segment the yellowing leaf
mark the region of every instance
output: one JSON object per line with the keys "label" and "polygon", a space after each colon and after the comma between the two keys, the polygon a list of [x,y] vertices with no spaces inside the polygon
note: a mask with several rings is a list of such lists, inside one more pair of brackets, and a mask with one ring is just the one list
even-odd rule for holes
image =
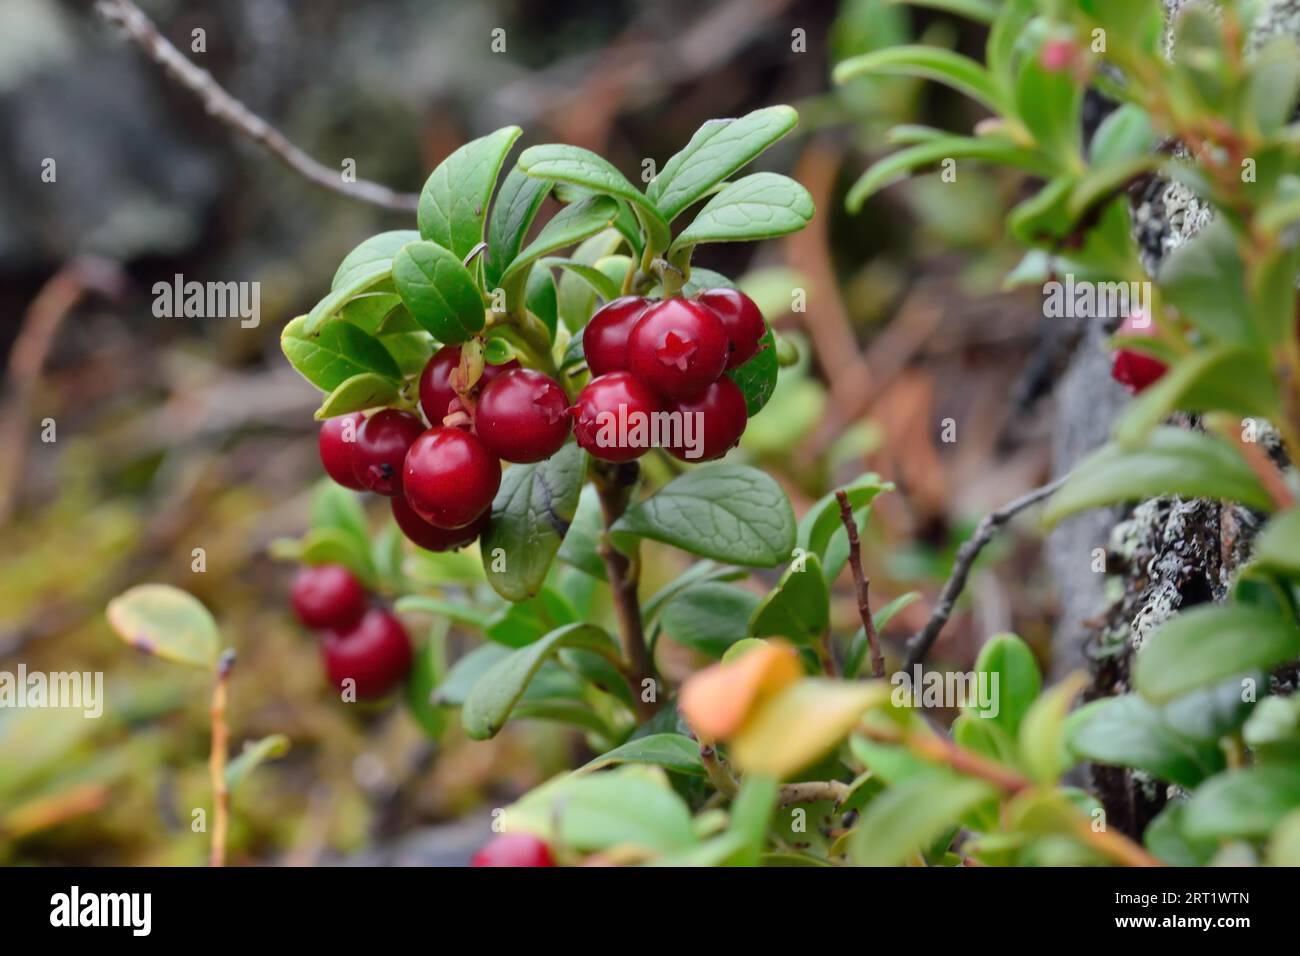
{"label": "yellowing leaf", "polygon": [[215,668],[219,649],[220,638],[216,623],[206,608],[193,596],[177,588],[159,584],[145,584],[130,589],[111,601],[107,608],[107,617],[115,632],[127,643],[144,652],[170,660],[210,669]]}
{"label": "yellowing leaf", "polygon": [[782,643],[772,643],[761,647],[756,647],[729,663],[715,665],[694,675],[682,686],[679,696],[679,709],[700,740],[708,742],[727,739],[740,729],[759,698],[775,692],[797,680],[802,671],[794,649]]}

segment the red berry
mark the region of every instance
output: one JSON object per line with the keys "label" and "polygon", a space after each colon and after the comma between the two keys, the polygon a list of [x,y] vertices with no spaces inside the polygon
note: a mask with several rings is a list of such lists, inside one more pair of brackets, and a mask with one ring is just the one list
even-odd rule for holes
{"label": "red berry", "polygon": [[629,372],[614,372],[594,379],[584,388],[570,412],[575,418],[574,430],[578,444],[596,457],[609,461],[627,461],[643,455],[652,445],[651,416],[662,411],[662,404],[657,394]]}
{"label": "red berry", "polygon": [[626,296],[610,301],[595,313],[582,331],[584,357],[593,378],[610,372],[628,370],[628,338],[634,324],[652,304],[652,300],[636,296]]}
{"label": "red berry", "polygon": [[341,486],[354,490],[367,490],[358,480],[353,469],[353,457],[357,433],[365,418],[361,412],[328,419],[321,426],[318,443],[321,462],[328,476]]}
{"label": "red berry", "polygon": [[[1164,375],[1167,370],[1166,364],[1146,354],[1120,347],[1115,354],[1112,367],[1112,377],[1129,388],[1133,394],[1140,393]],[[1118,330],[1117,335],[1137,337],[1154,337],[1156,333],[1154,324],[1149,318],[1139,315],[1132,315],[1125,319]]]}
{"label": "red berry", "polygon": [[414,511],[425,520],[446,529],[462,528],[477,520],[490,506],[500,484],[501,470],[497,457],[489,452],[477,438],[456,428],[436,427],[428,430],[415,441],[406,457],[403,480],[406,496]]}
{"label": "red berry", "polygon": [[692,438],[691,442],[675,442],[666,449],[674,456],[684,461],[706,461],[721,457],[738,442],[745,429],[747,421],[747,407],[743,393],[731,379],[724,376],[708,388],[699,399],[668,402],[668,410],[692,417],[683,420],[680,430],[674,427],[673,437]]}
{"label": "red berry", "polygon": [[697,297],[698,301],[712,309],[721,321],[729,342],[729,357],[726,365],[727,369],[735,368],[752,358],[759,350],[760,341],[766,332],[766,325],[759,309],[752,299],[738,290],[727,288],[718,288],[701,292]]}
{"label": "red berry", "polygon": [[555,380],[540,372],[521,368],[507,371],[493,380],[481,393],[475,414],[475,433],[490,452],[507,461],[522,463],[542,461],[557,452],[568,437],[571,421],[567,413],[568,402],[564,392]]}
{"label": "red berry", "polygon": [[385,695],[406,677],[412,663],[412,648],[406,630],[394,614],[382,608],[375,608],[367,612],[352,628],[329,631],[325,636],[322,647],[326,671],[330,682],[342,690],[344,681],[349,678],[355,681],[356,696],[360,699],[376,698]]}
{"label": "red berry", "polygon": [[[460,346],[444,346],[430,358],[419,378],[419,394],[421,407],[430,425],[434,427],[440,426],[449,412],[449,404],[457,397],[450,381],[450,373],[460,364],[461,352]],[[477,386],[481,389],[507,369],[520,368],[518,361],[513,360],[503,365],[485,364]]]}
{"label": "red berry", "polygon": [[1061,72],[1070,67],[1076,57],[1077,47],[1071,39],[1055,38],[1047,41],[1041,48],[1039,62],[1043,69],[1048,72]]}
{"label": "red berry", "polygon": [[728,358],[728,339],[721,321],[713,310],[698,302],[677,298],[670,298],[651,306],[633,326],[628,342],[628,370],[663,396],[673,398],[685,398],[699,395],[722,374]]}
{"label": "red berry", "polygon": [[413,414],[392,409],[383,409],[373,414],[357,431],[357,439],[353,452],[353,469],[357,480],[367,489],[381,495],[390,496],[397,494],[401,490],[402,466],[408,449],[425,429],[419,418]]}
{"label": "red berry", "polygon": [[547,845],[531,834],[519,833],[506,833],[497,836],[473,855],[471,862],[472,867],[554,867],[555,863]]}
{"label": "red berry", "polygon": [[415,512],[403,493],[390,499],[394,519],[406,538],[419,547],[429,551],[442,552],[458,549],[468,545],[478,538],[487,527],[490,512],[485,511],[479,520],[462,529],[444,529],[427,521]]}
{"label": "red berry", "polygon": [[299,619],[306,627],[314,629],[345,629],[354,626],[367,609],[368,601],[366,590],[353,574],[341,564],[328,564],[302,568],[296,577],[291,592],[292,605]]}

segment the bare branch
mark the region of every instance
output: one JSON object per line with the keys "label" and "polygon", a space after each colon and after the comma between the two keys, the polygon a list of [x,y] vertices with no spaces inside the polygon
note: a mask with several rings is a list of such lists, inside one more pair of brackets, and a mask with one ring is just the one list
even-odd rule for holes
{"label": "bare branch", "polygon": [[313,159],[217,83],[210,73],[194,64],[164,37],[145,13],[130,0],[98,0],[95,11],[107,22],[121,28],[129,39],[165,70],[168,76],[195,95],[203,104],[208,113],[237,132],[263,147],[292,171],[321,187],[355,199],[388,209],[409,212],[417,208],[419,195],[397,192],[380,184],[365,180],[344,181],[338,170],[332,170]]}
{"label": "bare branch", "polygon": [[939,600],[924,628],[908,642],[904,670],[910,670],[924,659],[951,614],[957,599],[963,590],[972,565],[982,550],[1001,527],[1019,512],[1051,495],[1066,481],[1066,475],[1029,492],[983,518],[972,536],[959,548],[953,570],[940,595]]}
{"label": "bare branch", "polygon": [[851,504],[845,491],[837,490],[836,497],[839,505],[841,521],[847,531],[849,548],[849,560],[857,594],[859,615],[862,621],[871,655],[873,676],[879,678],[884,676],[884,661],[873,617],[869,603],[869,582],[863,571],[860,542]]}

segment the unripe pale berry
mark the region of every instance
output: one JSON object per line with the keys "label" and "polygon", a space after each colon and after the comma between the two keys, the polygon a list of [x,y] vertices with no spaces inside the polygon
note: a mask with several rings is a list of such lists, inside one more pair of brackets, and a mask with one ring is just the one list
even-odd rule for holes
{"label": "unripe pale berry", "polygon": [[729,343],[729,356],[725,368],[730,369],[737,367],[750,359],[758,352],[760,341],[767,330],[760,310],[751,298],[738,290],[726,288],[718,288],[701,292],[697,297],[698,301],[711,309],[721,321]]}
{"label": "unripe pale berry", "polygon": [[[1112,377],[1129,388],[1133,394],[1140,393],[1163,376],[1167,369],[1166,364],[1146,354],[1120,347],[1115,353],[1112,366]],[[1118,330],[1117,335],[1137,337],[1155,337],[1156,331],[1153,323],[1149,318],[1133,315],[1125,319]]]}
{"label": "unripe pale berry", "polygon": [[470,544],[479,537],[488,526],[490,511],[485,511],[478,520],[463,528],[455,529],[442,528],[427,521],[415,512],[403,494],[390,498],[393,516],[399,528],[407,539],[417,546],[429,551],[442,552],[459,549]]}
{"label": "unripe pale berry", "polygon": [[583,352],[592,377],[597,377],[611,372],[628,370],[628,340],[632,328],[644,312],[653,304],[652,300],[637,296],[625,296],[608,302],[593,315],[583,330]]}
{"label": "unripe pale berry", "polygon": [[[449,405],[457,396],[450,380],[451,372],[460,364],[461,352],[460,346],[443,346],[431,357],[422,372],[419,381],[419,399],[421,407],[430,425],[435,427],[443,424],[443,420],[449,413]],[[476,388],[481,389],[506,370],[520,367],[517,361],[513,360],[503,365],[485,364]]]}
{"label": "unripe pale berry", "polygon": [[[574,431],[578,444],[597,458],[618,462],[637,458],[651,448],[649,416],[662,411],[662,402],[656,393],[629,372],[614,372],[592,380],[579,395],[576,403],[569,411],[575,418]],[[645,423],[640,429],[641,441],[634,430],[639,420]]]}
{"label": "unripe pale berry", "polygon": [[401,492],[402,465],[409,447],[424,430],[423,423],[413,414],[392,409],[383,409],[370,416],[357,431],[357,439],[353,453],[353,470],[358,481],[367,489],[381,495],[391,496]]}
{"label": "unripe pale berry", "polygon": [[728,339],[721,321],[713,310],[698,302],[679,298],[670,298],[651,306],[633,326],[628,343],[628,371],[666,398],[690,398],[700,394],[722,374],[728,359]]}
{"label": "unripe pale berry", "polygon": [[322,652],[328,677],[332,684],[342,689],[347,678],[354,681],[358,699],[370,699],[383,696],[399,684],[409,672],[413,656],[411,644],[405,628],[393,613],[380,607],[368,610],[352,628],[327,632],[322,643]]}
{"label": "unripe pale berry", "polygon": [[[666,405],[669,411],[695,416],[693,423],[695,441],[689,444],[676,444],[668,448],[669,453],[684,461],[706,461],[721,457],[738,442],[745,429],[747,421],[747,408],[743,393],[731,379],[724,376],[709,387],[700,398],[670,402]],[[685,437],[685,428],[677,434]],[[688,457],[698,451],[698,457]]]}
{"label": "unripe pale berry", "polygon": [[495,378],[481,393],[474,416],[475,432],[487,450],[507,461],[520,463],[537,462],[550,457],[563,445],[570,431],[571,420],[567,413],[568,402],[563,390],[555,380],[540,372],[521,368],[507,371]]}
{"label": "unripe pale berry", "polygon": [[298,618],[306,627],[314,629],[347,629],[356,624],[368,608],[368,598],[365,588],[346,567],[336,564],[303,567],[296,576],[291,593],[291,601]]}
{"label": "unripe pale berry", "polygon": [[534,835],[522,833],[504,833],[495,837],[473,855],[471,862],[472,867],[554,867],[555,863],[548,846]]}
{"label": "unripe pale berry", "polygon": [[330,478],[343,487],[361,491],[367,490],[355,475],[353,464],[356,434],[365,420],[365,416],[359,412],[328,419],[322,423],[318,440],[319,455],[323,466]]}
{"label": "unripe pale berry", "polygon": [[474,522],[489,508],[500,484],[501,472],[499,459],[489,452],[477,438],[461,430],[447,427],[436,427],[428,430],[413,443],[406,458],[403,474],[404,492],[414,511],[425,520],[447,529],[461,528]]}

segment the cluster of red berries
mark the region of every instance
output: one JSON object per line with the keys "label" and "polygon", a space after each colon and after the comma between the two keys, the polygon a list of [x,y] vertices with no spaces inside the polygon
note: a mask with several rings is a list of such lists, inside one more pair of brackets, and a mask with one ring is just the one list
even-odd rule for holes
{"label": "cluster of red berries", "polygon": [[[1129,388],[1134,395],[1142,392],[1165,374],[1167,366],[1161,361],[1143,353],[1121,347],[1115,353],[1112,365],[1112,377]],[[1150,319],[1139,314],[1127,316],[1117,331],[1118,336],[1151,337],[1156,334],[1154,323]]]}
{"label": "cluster of red berries", "polygon": [[305,627],[323,632],[322,651],[327,675],[332,683],[341,688],[347,679],[353,679],[358,699],[383,697],[406,677],[412,662],[411,642],[400,620],[390,610],[372,606],[366,589],[347,568],[336,564],[304,567],[295,578],[291,598],[296,615]]}
{"label": "cluster of red berries", "polygon": [[701,442],[689,446],[675,439],[665,446],[668,452],[686,461],[718,459],[739,441],[748,421],[744,394],[725,373],[755,356],[766,328],[758,307],[749,297],[734,289],[720,288],[702,292],[693,299],[675,297],[659,300],[630,296],[613,300],[597,311],[583,331],[584,354],[592,377],[572,409],[576,442],[593,455],[609,461],[626,461],[643,455],[653,444],[653,429],[609,428],[612,423],[647,421],[664,412],[699,416]]}

